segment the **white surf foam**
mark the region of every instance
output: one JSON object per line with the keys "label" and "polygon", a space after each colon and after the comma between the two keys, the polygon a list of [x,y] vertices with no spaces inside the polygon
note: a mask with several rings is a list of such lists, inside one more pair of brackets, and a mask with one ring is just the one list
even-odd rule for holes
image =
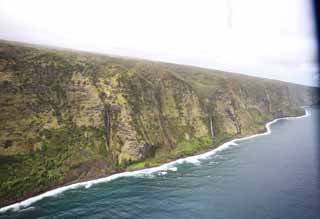
{"label": "white surf foam", "polygon": [[157,174],[160,176],[168,174],[167,173],[167,171],[162,171]]}
{"label": "white surf foam", "polygon": [[177,171],[178,168],[176,167],[172,167],[168,168],[169,171],[173,171],[173,172]]}
{"label": "white surf foam", "polygon": [[115,174],[102,178],[73,184],[54,189],[33,197],[27,199],[23,201],[0,208],[0,213],[6,212],[10,210],[15,211],[25,208],[47,197],[55,196],[68,190],[80,188],[89,188],[93,185],[101,183],[109,182],[116,179],[123,177],[140,177],[149,176],[155,173],[163,175],[167,174],[167,171],[177,171],[177,164],[187,163],[191,163],[196,165],[200,164],[200,161],[209,158],[218,152],[226,149],[234,145],[238,145],[237,142],[254,138],[260,136],[267,135],[271,133],[271,125],[275,123],[280,120],[289,120],[303,118],[308,116],[311,114],[305,109],[305,115],[297,117],[288,117],[276,119],[266,124],[266,132],[245,137],[232,140],[223,144],[212,150],[205,153],[184,158],[179,159],[156,167],[144,169],[133,171],[124,172]]}
{"label": "white surf foam", "polygon": [[35,207],[31,207],[33,206],[29,207],[19,210],[21,212],[33,210],[35,210]]}

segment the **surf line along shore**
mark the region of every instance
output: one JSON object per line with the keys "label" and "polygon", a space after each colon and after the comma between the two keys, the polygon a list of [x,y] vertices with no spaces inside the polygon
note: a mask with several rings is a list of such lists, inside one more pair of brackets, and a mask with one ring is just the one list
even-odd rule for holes
{"label": "surf line along shore", "polygon": [[266,132],[252,135],[246,137],[238,138],[234,139],[222,144],[214,149],[204,153],[197,155],[187,157],[183,158],[163,164],[159,166],[155,167],[132,171],[129,171],[118,173],[98,179],[91,180],[72,184],[64,186],[48,191],[36,196],[32,197],[20,202],[16,203],[0,208],[0,213],[4,213],[8,211],[18,211],[27,207],[47,197],[55,196],[68,190],[80,188],[90,188],[91,186],[96,184],[109,182],[116,179],[124,177],[139,177],[152,174],[158,172],[162,173],[164,171],[177,171],[177,167],[175,165],[184,163],[188,163],[199,164],[201,160],[207,159],[209,158],[218,152],[226,149],[233,145],[237,145],[237,142],[239,142],[257,137],[271,134],[271,125],[281,120],[289,120],[298,119],[310,116],[310,112],[305,107],[301,107],[305,109],[305,115],[300,116],[296,117],[287,117],[275,119],[265,125],[266,129]]}

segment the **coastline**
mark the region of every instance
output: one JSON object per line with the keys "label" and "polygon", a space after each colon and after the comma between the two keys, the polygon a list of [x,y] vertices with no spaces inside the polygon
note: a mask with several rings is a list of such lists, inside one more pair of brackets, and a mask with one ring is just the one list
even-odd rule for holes
{"label": "coastline", "polygon": [[41,194],[13,204],[0,208],[0,214],[11,210],[16,211],[23,209],[44,198],[57,195],[67,190],[81,188],[89,188],[93,185],[97,184],[111,181],[123,177],[139,177],[156,173],[163,175],[165,175],[167,171],[176,171],[177,167],[174,165],[185,163],[190,163],[199,164],[201,159],[206,159],[210,157],[218,152],[226,149],[233,145],[237,145],[237,141],[238,142],[269,134],[271,133],[271,125],[281,120],[292,120],[307,117],[311,114],[305,109],[305,114],[301,116],[293,117],[287,117],[275,119],[265,124],[266,130],[265,132],[244,137],[234,139],[224,143],[218,146],[212,150],[200,154],[178,159],[161,165],[160,166],[143,169],[136,170],[117,173],[102,178],[96,179],[75,183],[50,190]]}

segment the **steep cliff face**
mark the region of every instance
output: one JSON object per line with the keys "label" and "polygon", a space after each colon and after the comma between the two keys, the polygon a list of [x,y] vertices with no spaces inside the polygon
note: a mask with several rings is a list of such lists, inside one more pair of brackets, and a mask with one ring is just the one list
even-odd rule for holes
{"label": "steep cliff face", "polygon": [[320,102],[315,89],[286,83],[191,67],[160,63],[49,49],[0,41],[0,205],[5,205],[55,187],[75,181],[98,177],[127,169],[141,168],[159,164],[172,159],[189,155],[213,148],[230,138],[246,135],[262,131],[265,123],[277,117],[302,115],[303,111],[298,106],[314,104]]}

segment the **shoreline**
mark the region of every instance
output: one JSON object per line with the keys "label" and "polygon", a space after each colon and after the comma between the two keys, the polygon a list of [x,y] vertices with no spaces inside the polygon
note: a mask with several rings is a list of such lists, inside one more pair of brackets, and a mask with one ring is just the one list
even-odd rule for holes
{"label": "shoreline", "polygon": [[307,117],[311,114],[303,107],[305,111],[305,115],[294,117],[288,117],[278,118],[271,121],[265,124],[266,131],[261,133],[250,135],[245,137],[237,138],[233,139],[222,144],[213,149],[203,153],[179,159],[162,164],[159,166],[144,169],[140,169],[136,170],[117,173],[97,179],[93,179],[86,181],[71,184],[56,188],[35,196],[29,198],[19,202],[5,206],[0,208],[0,213],[4,213],[8,211],[18,211],[27,207],[41,200],[46,197],[55,196],[68,190],[80,188],[89,188],[93,185],[108,182],[119,178],[126,177],[139,177],[149,175],[157,172],[161,175],[165,175],[168,171],[177,171],[178,168],[174,165],[185,163],[199,164],[201,160],[206,159],[212,156],[218,152],[226,149],[233,145],[238,145],[237,142],[239,142],[261,136],[268,135],[271,133],[271,125],[281,120],[292,120]]}

